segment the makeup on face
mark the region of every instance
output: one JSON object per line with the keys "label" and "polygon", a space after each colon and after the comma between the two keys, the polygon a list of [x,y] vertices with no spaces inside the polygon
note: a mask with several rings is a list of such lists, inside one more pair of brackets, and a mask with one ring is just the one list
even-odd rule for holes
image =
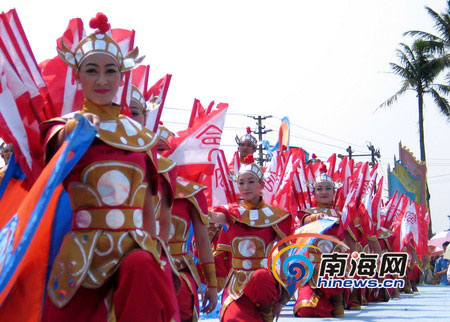
{"label": "makeup on face", "polygon": [[316,185],[316,186],[314,190],[314,194],[318,203],[325,205],[332,205],[334,199],[335,191],[332,183],[328,182],[321,182]]}
{"label": "makeup on face", "polygon": [[77,78],[82,87],[85,98],[100,106],[111,105],[121,83],[122,76],[116,61],[108,55],[98,53],[89,56],[84,60],[77,73]]}

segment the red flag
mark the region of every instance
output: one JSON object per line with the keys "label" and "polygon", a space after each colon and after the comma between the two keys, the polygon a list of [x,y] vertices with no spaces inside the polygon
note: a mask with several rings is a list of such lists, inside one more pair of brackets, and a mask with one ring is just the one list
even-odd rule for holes
{"label": "red flag", "polygon": [[383,183],[384,177],[381,177],[381,178],[378,183],[376,193],[373,199],[372,206],[372,219],[373,225],[371,233],[373,235],[377,234],[377,233],[381,226],[381,222],[382,202],[382,197]]}
{"label": "red flag", "polygon": [[303,150],[291,150],[283,154],[287,159],[286,164],[283,170],[280,183],[273,196],[272,201],[273,205],[279,208],[284,209],[292,214],[297,213],[299,205],[296,200],[295,195],[294,178],[302,156]]}
{"label": "red flag", "polygon": [[394,195],[390,198],[386,206],[386,208],[382,216],[381,217],[381,226],[388,228],[390,227],[390,223],[388,226],[388,218],[391,218],[397,204],[399,198],[398,195],[398,191],[395,191]]}
{"label": "red flag", "polygon": [[166,97],[169,87],[171,79],[172,74],[167,74],[150,87],[150,89],[145,92],[145,99],[147,100],[148,104],[147,108],[149,109],[146,114],[146,127],[153,132],[157,131],[161,115],[163,110]]}
{"label": "red flag", "polygon": [[148,82],[150,70],[150,65],[140,65],[132,70],[132,85],[134,85],[141,93],[144,97],[147,92],[148,88]]}
{"label": "red flag", "polygon": [[[131,78],[131,72],[126,72],[123,76],[123,85],[120,86],[116,96],[115,100],[118,104],[122,106],[122,113],[128,116],[131,116],[131,113],[129,109],[130,99],[131,101],[131,87],[132,83]],[[122,53],[124,57],[134,48],[135,32],[134,30],[129,30],[117,28],[111,30],[111,36],[118,44]]]}
{"label": "red flag", "polygon": [[352,189],[347,195],[344,202],[341,215],[341,224],[339,225],[339,229],[341,233],[342,233],[347,230],[347,228],[353,224],[355,216],[355,202],[356,204],[355,195],[356,189]]}
{"label": "red flag", "polygon": [[214,153],[215,165],[214,171],[212,176],[205,175],[200,183],[208,188],[205,191],[205,195],[207,199],[209,208],[210,207],[218,206],[231,203],[236,202],[236,198],[233,186],[228,178],[230,174],[228,169],[226,165],[226,159],[223,150],[220,150]]}
{"label": "red flag", "polygon": [[8,62],[1,59],[5,57],[0,47],[0,136],[8,143],[12,143],[15,153],[20,164],[27,177],[27,182],[34,182],[41,171],[43,167],[41,158],[42,154],[38,124],[38,120],[34,117],[34,113],[31,112],[32,104],[29,93],[25,85]]}
{"label": "red flag", "polygon": [[226,113],[229,104],[219,103],[216,108],[209,114],[195,119],[191,127],[184,131],[177,132],[178,136],[170,139],[171,150],[167,154],[169,159],[176,162],[179,175],[187,179],[197,182],[206,174],[211,175],[214,169],[213,152],[219,150]]}
{"label": "red flag", "polygon": [[361,180],[362,184],[360,190],[360,201],[358,205],[358,215],[360,219],[360,223],[363,230],[367,236],[372,236],[374,233],[374,226],[372,210],[373,192],[375,185],[377,174],[375,171],[369,178],[369,171],[366,171],[366,176]]}
{"label": "red flag", "polygon": [[[75,71],[71,67],[64,63],[58,55],[53,58],[38,64],[45,82],[46,83],[55,108],[55,116],[61,116],[77,110],[81,109],[83,102],[83,95],[81,87],[76,81],[75,76]],[[62,41],[69,49],[74,50],[79,41],[84,38],[85,34],[82,20],[78,18],[69,20],[69,24],[64,33],[63,36],[57,39],[57,44],[58,48],[61,48]]]}
{"label": "red flag", "polygon": [[40,122],[54,116],[54,110],[48,92],[46,85],[41,75],[33,53],[30,46],[15,9],[13,9],[8,12],[0,14],[0,43],[2,43],[2,49],[9,57],[11,65],[15,66],[17,73],[30,95],[32,110],[35,115],[36,119]]}
{"label": "red flag", "polygon": [[333,178],[334,178],[335,167],[336,161],[336,153],[335,153],[327,160],[328,164],[328,175]]}

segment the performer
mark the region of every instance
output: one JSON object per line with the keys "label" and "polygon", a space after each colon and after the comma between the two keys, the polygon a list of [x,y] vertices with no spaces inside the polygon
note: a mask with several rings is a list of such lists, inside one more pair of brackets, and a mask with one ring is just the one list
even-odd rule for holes
{"label": "performer", "polygon": [[0,168],[0,183],[4,175],[6,170],[12,153],[12,146],[11,144],[7,144],[4,142],[3,141],[0,147],[0,156],[3,160],[4,164],[4,166]]}
{"label": "performer", "polygon": [[211,221],[229,225],[228,235],[232,258],[232,268],[226,280],[220,319],[224,321],[272,321],[289,298],[287,291],[276,281],[272,274],[267,268],[267,256],[277,241],[291,234],[292,228],[292,222],[290,214],[284,211],[265,204],[262,198],[262,191],[264,184],[262,171],[254,161],[252,155],[248,155],[245,160],[245,165],[241,166],[238,177],[239,189],[244,199],[240,204],[234,204],[214,208]]}
{"label": "performer", "polygon": [[[388,252],[392,252],[393,250],[392,246],[389,240],[390,237],[393,236],[393,232],[385,227],[381,226],[377,233],[379,243],[382,251],[382,253]],[[382,289],[377,289],[374,295],[374,301],[379,302],[388,302],[393,295],[394,297],[394,288],[380,288]],[[387,274],[383,279],[393,279],[393,275]]]}
{"label": "performer", "polygon": [[[76,77],[82,88],[85,100],[83,107],[79,112],[97,128],[97,137],[81,159],[64,181],[64,185],[70,197],[73,210],[73,229],[66,235],[54,262],[47,289],[48,293],[43,316],[43,321],[106,321],[111,320],[134,321],[171,321],[176,315],[176,304],[170,302],[174,290],[172,281],[164,274],[155,243],[154,218],[152,197],[158,186],[156,167],[150,150],[156,143],[155,135],[120,113],[121,107],[112,103],[122,79],[122,73],[128,71],[141,61],[136,48],[124,57],[119,46],[107,33],[110,28],[106,16],[99,13],[90,23],[91,28],[98,28],[94,33],[82,39],[73,52],[63,44],[58,52],[62,60],[76,70]],[[47,161],[77,124],[76,119],[63,117],[45,122],[41,125]]]}
{"label": "performer", "polygon": [[238,146],[239,159],[241,163],[245,163],[245,159],[248,155],[252,155],[256,152],[257,146],[257,139],[251,134],[251,130],[248,126],[246,130],[247,132],[248,133],[244,135],[239,138],[236,134],[235,140]]}
{"label": "performer", "polygon": [[[245,158],[249,155],[253,155],[257,148],[257,140],[251,133],[250,127],[246,128],[247,133],[239,138],[236,134],[235,140],[238,146],[238,151],[236,151],[233,157],[232,161],[229,165],[230,174],[235,177],[239,172],[241,164],[246,164]],[[236,200],[242,199],[242,197],[239,193],[239,188],[237,182],[233,181],[232,182],[236,196]]]}
{"label": "performer", "polygon": [[[155,230],[157,235],[167,244],[169,237],[169,233],[171,225],[171,209],[173,204],[175,191],[176,182],[175,163],[160,155],[159,153],[168,149],[168,143],[167,138],[174,133],[171,132],[161,124],[158,129],[158,142],[156,148],[158,152],[158,167],[159,183],[158,192],[153,199],[156,223]],[[132,84],[131,91],[130,110],[131,114],[131,118],[142,126],[145,126],[146,114],[146,102],[144,97],[137,87]]]}
{"label": "performer", "polygon": [[[203,304],[204,307],[202,312],[209,313],[213,311],[217,304],[218,297],[217,292],[217,282],[213,254],[207,228],[209,223],[207,213],[207,202],[203,191],[205,187],[179,176],[176,179],[175,197],[171,211],[171,222],[169,238],[169,249],[181,279],[181,284],[177,294],[178,304],[180,313],[181,321],[197,321],[199,317],[200,311],[198,297],[198,289],[201,289],[201,279],[192,254],[192,241],[189,237],[192,229],[195,237],[196,254],[198,254],[200,262],[199,266],[203,277],[207,287],[204,295]],[[161,153],[170,149],[169,137],[175,135],[166,128],[160,125],[161,136],[158,145],[158,149]]]}
{"label": "performer", "polygon": [[[435,283],[440,285],[444,285],[446,286],[450,285],[450,281],[448,281],[446,274],[450,261],[449,259],[444,258],[444,254],[440,256],[436,262],[434,270],[435,276],[434,274]],[[445,254],[447,248],[450,243],[449,241],[447,241],[442,244],[442,246]]]}
{"label": "performer", "polygon": [[[294,307],[294,314],[298,317],[340,317],[344,316],[344,304],[343,289],[337,288],[318,288],[316,284],[321,256],[321,253],[342,252],[341,248],[330,241],[318,240],[315,246],[319,247],[322,251],[313,249],[309,250],[309,256],[314,258],[314,272],[313,276],[308,283],[300,288],[298,292],[298,298]],[[303,225],[307,224],[322,218],[331,217],[341,219],[341,213],[332,207],[336,193],[337,185],[333,180],[326,172],[326,166],[322,165],[320,172],[316,177],[311,187],[319,206],[301,211],[299,216]],[[351,250],[356,248],[354,236],[349,229],[343,233],[339,233],[339,221],[325,234],[334,236],[340,240],[344,240]]]}

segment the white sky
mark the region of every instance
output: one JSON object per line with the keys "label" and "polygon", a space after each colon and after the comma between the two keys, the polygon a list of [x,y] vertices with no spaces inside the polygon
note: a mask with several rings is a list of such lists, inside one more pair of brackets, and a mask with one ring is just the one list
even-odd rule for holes
{"label": "white sky", "polygon": [[[165,107],[190,110],[194,98],[199,98],[205,106],[211,101],[230,103],[223,139],[224,149],[229,158],[234,150],[234,135],[244,133],[246,125],[255,128],[254,121],[240,114],[274,115],[266,124],[275,131],[266,137],[274,144],[281,117],[288,115],[291,122],[291,145],[297,145],[325,159],[335,152],[344,154],[348,145],[352,145],[356,153],[369,153],[365,144],[368,140],[381,150],[381,170],[385,173],[388,163],[392,164],[400,141],[419,157],[417,100],[413,92],[407,93],[391,108],[375,112],[376,107],[400,88],[400,78],[390,72],[389,62],[397,62],[395,50],[400,42],[411,43],[411,39],[402,37],[403,32],[414,29],[434,32],[431,18],[426,14],[424,6],[429,6],[440,12],[446,7],[446,0],[388,0],[242,1],[137,1],[129,2],[77,0],[72,2],[1,0],[0,11],[16,8],[38,62],[56,55],[55,42],[65,29],[70,18],[81,17],[89,33],[88,22],[99,10],[107,14],[113,28],[136,29],[136,44],[147,57],[144,62],[151,65],[151,80],[155,81],[168,72],[173,75]],[[441,116],[431,100],[425,99],[425,130],[433,230],[438,231],[449,228],[450,152],[448,141],[450,134],[450,124]],[[166,109],[161,119],[175,131],[183,129],[190,112]]]}

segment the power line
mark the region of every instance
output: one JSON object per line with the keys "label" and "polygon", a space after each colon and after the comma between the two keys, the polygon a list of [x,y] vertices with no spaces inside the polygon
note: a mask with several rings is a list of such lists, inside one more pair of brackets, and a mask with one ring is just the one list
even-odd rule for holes
{"label": "power line", "polygon": [[337,148],[344,150],[347,148],[343,147],[342,147],[331,144],[326,143],[312,139],[305,137],[299,136],[291,133],[291,137],[297,138],[312,142],[319,144],[320,144]]}
{"label": "power line", "polygon": [[[324,137],[326,137],[333,140],[339,141],[343,143],[349,144],[355,146],[357,146],[361,148],[365,148],[364,146],[357,144],[349,142],[339,139],[323,134],[316,131],[312,130],[309,129],[291,122],[289,123],[294,126],[302,129]],[[281,120],[280,118],[276,117],[274,117],[280,120]]]}
{"label": "power line", "polygon": [[450,173],[446,174],[444,174],[432,176],[428,176],[428,178],[435,178],[439,177],[450,176]]}
{"label": "power line", "polygon": [[[366,148],[364,146],[339,139],[332,137],[304,127],[291,122],[290,123],[292,126],[297,127],[304,130],[327,138],[333,140],[348,144],[362,148]],[[257,117],[257,115],[255,114],[235,113],[231,112],[227,112],[227,115],[232,115],[250,117]],[[166,109],[178,110],[180,111],[191,112],[191,110],[189,109],[178,108],[172,107],[163,107]],[[329,144],[315,140],[314,141],[315,142],[334,147],[338,147],[335,145]],[[312,139],[297,136],[297,138],[302,138],[306,140],[312,141],[314,140]],[[274,116],[274,118],[281,121],[282,119],[276,116]],[[339,147],[338,148],[346,150],[344,149],[346,148]],[[361,153],[363,152],[361,151],[355,151]],[[272,127],[277,127],[273,125],[272,125]],[[239,129],[241,128],[237,128],[235,129]]]}

